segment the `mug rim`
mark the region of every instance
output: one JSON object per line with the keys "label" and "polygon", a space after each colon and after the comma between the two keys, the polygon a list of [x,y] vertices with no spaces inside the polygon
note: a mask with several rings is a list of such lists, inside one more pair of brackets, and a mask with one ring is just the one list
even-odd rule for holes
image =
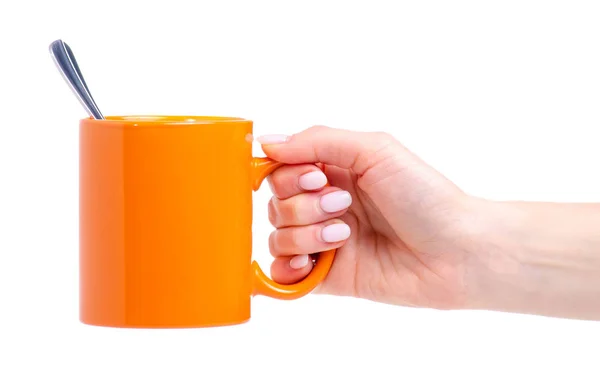
{"label": "mug rim", "polygon": [[95,119],[91,116],[87,118],[81,119],[81,122],[86,124],[109,125],[147,126],[168,125],[195,125],[242,123],[249,123],[251,120],[239,117],[231,116],[205,115],[172,115],[150,114],[145,115],[137,114],[131,115],[115,115],[105,116],[105,119]]}

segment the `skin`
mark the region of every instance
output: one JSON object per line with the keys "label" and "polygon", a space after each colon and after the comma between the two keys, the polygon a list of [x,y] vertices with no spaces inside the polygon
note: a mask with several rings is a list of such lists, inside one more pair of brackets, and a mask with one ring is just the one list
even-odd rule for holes
{"label": "skin", "polygon": [[[315,126],[282,140],[281,136],[265,136],[258,139],[266,155],[287,164],[271,174],[268,180],[274,195],[269,205],[269,217],[275,229],[268,240],[273,259],[271,278],[281,283],[295,283],[310,273],[313,264],[310,259],[304,267],[294,268],[289,264],[295,256],[307,255],[334,247],[338,248],[332,269],[315,293],[349,296],[397,305],[443,309],[483,309],[582,319],[600,319],[600,205],[521,202],[495,202],[468,195],[406,148],[391,135],[383,133],[359,132]],[[325,212],[319,203],[323,196],[343,189],[351,195],[351,206],[336,212]],[[351,235],[339,242],[323,242],[321,230],[332,223],[344,223],[350,227]],[[314,171],[323,171],[330,186],[307,190],[300,185],[302,175]]]}

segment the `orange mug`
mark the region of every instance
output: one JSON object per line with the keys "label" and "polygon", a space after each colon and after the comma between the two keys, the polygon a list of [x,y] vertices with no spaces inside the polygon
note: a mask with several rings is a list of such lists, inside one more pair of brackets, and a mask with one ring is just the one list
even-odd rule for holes
{"label": "orange mug", "polygon": [[319,253],[315,266],[308,276],[296,284],[282,285],[271,280],[252,259],[252,194],[266,177],[282,164],[267,158],[252,158],[252,121],[233,117],[191,116],[113,116],[102,120],[84,119],[80,121],[80,319],[83,324],[111,327],[160,328],[202,327],[230,325],[249,321],[251,314],[251,297],[260,295],[287,300],[296,299],[310,293],[326,276],[333,262],[335,249]]}

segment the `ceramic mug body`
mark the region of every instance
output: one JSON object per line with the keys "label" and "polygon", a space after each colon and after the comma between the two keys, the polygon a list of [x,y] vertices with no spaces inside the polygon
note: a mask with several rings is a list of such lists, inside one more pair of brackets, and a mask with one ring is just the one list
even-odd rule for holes
{"label": "ceramic mug body", "polygon": [[80,121],[80,320],[86,324],[103,326],[160,328],[216,326],[243,323],[251,317],[251,297],[258,294],[285,299],[294,299],[308,294],[325,277],[333,261],[334,251],[322,252],[312,273],[298,284],[280,285],[269,279],[252,260],[252,193],[267,175],[282,165],[269,159],[252,157],[252,121],[239,118],[184,116],[133,116],[129,117],[108,117],[104,120],[86,119]]}

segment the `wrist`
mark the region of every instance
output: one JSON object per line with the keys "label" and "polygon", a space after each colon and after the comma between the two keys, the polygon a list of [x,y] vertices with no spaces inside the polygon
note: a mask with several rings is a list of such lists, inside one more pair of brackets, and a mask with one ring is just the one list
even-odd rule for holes
{"label": "wrist", "polygon": [[516,246],[519,239],[515,237],[519,230],[523,233],[524,219],[522,213],[512,204],[475,198],[472,202],[473,215],[469,224],[469,245],[467,257],[467,265],[468,269],[465,274],[466,293],[468,294],[466,308],[473,309],[502,310],[519,308],[524,296],[523,288],[526,287],[522,273],[522,250]]}
{"label": "wrist", "polygon": [[519,202],[499,202],[475,199],[477,215],[471,229],[471,242],[466,279],[468,298],[467,308],[581,318],[596,318],[600,316],[600,251],[600,234],[598,228],[600,221],[597,205],[579,205]]}

